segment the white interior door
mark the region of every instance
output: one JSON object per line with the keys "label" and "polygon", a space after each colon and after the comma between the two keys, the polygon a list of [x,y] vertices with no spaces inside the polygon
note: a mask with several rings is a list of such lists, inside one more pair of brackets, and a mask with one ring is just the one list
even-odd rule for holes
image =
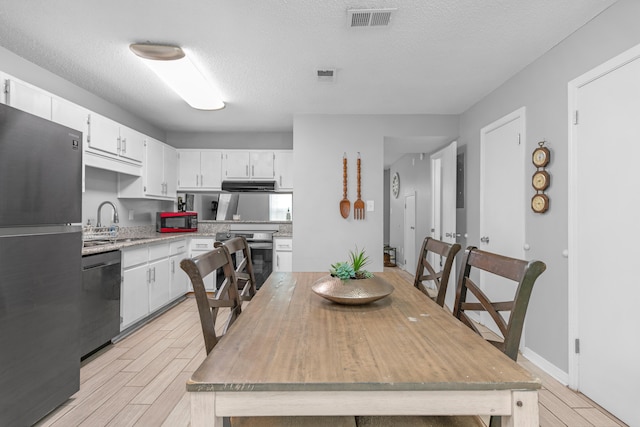
{"label": "white interior door", "polygon": [[[435,153],[431,157],[432,179],[432,193],[433,197],[432,204],[432,218],[434,218],[432,237],[452,244],[456,242],[457,235],[456,226],[456,199],[457,159],[457,142],[455,141],[443,149]],[[456,273],[455,264],[450,275],[445,301],[447,307],[452,307],[455,299]],[[431,260],[442,267],[445,261],[438,255],[438,259]]]}
{"label": "white interior door", "polygon": [[[516,258],[524,258],[525,210],[528,204],[525,198],[525,140],[525,109],[522,108],[481,129],[481,174],[480,197],[480,249]],[[515,284],[507,280],[501,280],[490,275],[480,273],[480,286],[490,299],[500,301],[512,299],[515,292]],[[484,313],[480,317],[480,322],[495,331],[497,327],[488,314]]]}
{"label": "white interior door", "polygon": [[[571,384],[629,425],[640,426],[639,397],[637,387],[640,380],[640,340],[637,307],[640,296],[638,281],[636,247],[640,234],[638,215],[640,197],[635,176],[640,155],[640,64],[640,46],[628,52],[570,83],[570,99],[578,114],[571,118],[570,131],[569,267],[571,356],[570,373]],[[575,339],[579,339],[579,355],[575,349]]]}
{"label": "white interior door", "polygon": [[415,192],[405,196],[404,223],[404,269],[412,274],[415,274],[416,264],[416,215]]}

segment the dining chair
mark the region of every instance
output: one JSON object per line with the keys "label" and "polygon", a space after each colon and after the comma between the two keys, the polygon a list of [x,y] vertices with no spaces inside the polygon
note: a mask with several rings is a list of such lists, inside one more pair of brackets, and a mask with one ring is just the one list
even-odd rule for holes
{"label": "dining chair", "polygon": [[[453,315],[512,359],[516,361],[526,313],[533,287],[537,279],[546,270],[546,265],[540,261],[526,261],[480,250],[470,245],[465,251],[456,288],[456,296],[453,309]],[[362,427],[418,426],[440,427],[485,426],[484,422],[477,416],[434,417],[427,416],[423,417],[357,417],[357,426]],[[498,340],[485,336],[475,322],[466,313],[470,311],[487,312],[502,334],[502,339]],[[512,299],[505,301],[492,301],[480,287],[471,279],[479,272],[487,273],[482,285],[486,290],[516,284]],[[489,427],[501,427],[500,416],[492,416],[489,420]],[[474,301],[467,301],[469,291],[475,297]],[[509,312],[508,318],[503,317],[502,312]],[[499,278],[508,279],[504,281]]]}
{"label": "dining chair", "polygon": [[230,254],[235,254],[242,251],[242,258],[239,262],[236,255],[235,269],[235,273],[241,301],[250,301],[256,293],[256,281],[254,273],[250,247],[245,237],[240,236],[228,240],[224,242],[214,242],[214,247],[226,246]]}
{"label": "dining chair", "polygon": [[[414,286],[419,289],[433,300],[443,308],[450,275],[456,254],[460,251],[461,247],[458,243],[452,244],[431,238],[432,237],[426,237],[423,242],[419,255],[417,268],[414,280]],[[436,269],[429,260],[431,253],[439,258],[441,269],[436,273]],[[434,285],[435,289],[429,286],[430,284]],[[444,258],[444,265],[442,265],[442,258]]]}
{"label": "dining chair", "polygon": [[[223,336],[241,312],[241,302],[238,295],[238,287],[230,254],[227,248],[223,246],[193,258],[186,258],[181,261],[180,266],[187,274],[192,284],[200,319],[207,355],[214,348],[220,338],[216,333],[216,321],[220,308],[229,308],[229,313],[221,333]],[[214,274],[222,267],[225,279],[212,296],[207,295],[203,279],[210,274]]]}

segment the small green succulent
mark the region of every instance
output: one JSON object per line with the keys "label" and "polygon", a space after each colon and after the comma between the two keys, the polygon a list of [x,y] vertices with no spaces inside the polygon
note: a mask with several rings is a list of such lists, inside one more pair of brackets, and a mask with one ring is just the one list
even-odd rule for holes
{"label": "small green succulent", "polygon": [[360,279],[373,277],[372,273],[364,269],[365,266],[369,264],[370,261],[363,248],[360,252],[356,246],[355,251],[349,251],[349,262],[338,262],[331,265],[330,271],[331,275],[339,278],[344,281],[351,279]]}

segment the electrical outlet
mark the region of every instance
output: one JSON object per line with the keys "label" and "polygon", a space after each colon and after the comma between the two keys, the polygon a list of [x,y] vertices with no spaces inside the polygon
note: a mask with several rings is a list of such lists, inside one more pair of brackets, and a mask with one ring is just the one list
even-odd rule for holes
{"label": "electrical outlet", "polygon": [[366,210],[369,212],[373,212],[374,210],[374,201],[372,200],[367,200],[366,203]]}

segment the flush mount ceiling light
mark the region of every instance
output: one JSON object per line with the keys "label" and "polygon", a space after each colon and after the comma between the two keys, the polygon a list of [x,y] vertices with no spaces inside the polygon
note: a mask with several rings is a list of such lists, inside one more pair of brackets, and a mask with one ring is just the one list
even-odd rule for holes
{"label": "flush mount ceiling light", "polygon": [[209,81],[204,76],[189,59],[179,46],[147,44],[131,44],[130,49],[153,71],[170,87],[192,107],[196,109],[207,110],[217,110],[226,107],[216,87]]}

